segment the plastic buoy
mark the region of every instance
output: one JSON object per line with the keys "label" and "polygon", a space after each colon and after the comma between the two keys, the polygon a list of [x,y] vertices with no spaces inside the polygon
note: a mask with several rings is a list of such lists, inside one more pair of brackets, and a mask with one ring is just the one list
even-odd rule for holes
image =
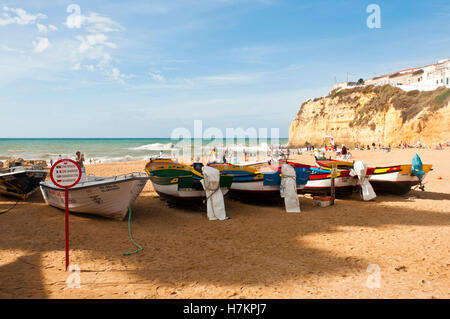
{"label": "plastic buoy", "polygon": [[438,177],[438,180],[442,180],[442,177]]}

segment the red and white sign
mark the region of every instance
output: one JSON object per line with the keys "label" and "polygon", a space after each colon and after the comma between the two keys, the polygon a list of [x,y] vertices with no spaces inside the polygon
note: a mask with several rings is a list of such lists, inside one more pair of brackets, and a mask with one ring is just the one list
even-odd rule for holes
{"label": "red and white sign", "polygon": [[50,177],[53,183],[57,186],[65,189],[65,241],[66,263],[66,271],[68,270],[69,264],[69,189],[74,186],[80,181],[82,174],[81,168],[78,163],[70,159],[61,159],[54,163],[50,170]]}
{"label": "red and white sign", "polygon": [[80,181],[82,173],[79,164],[74,161],[70,159],[63,159],[56,162],[52,167],[50,171],[50,177],[53,183],[57,186],[61,188],[70,188],[76,185]]}

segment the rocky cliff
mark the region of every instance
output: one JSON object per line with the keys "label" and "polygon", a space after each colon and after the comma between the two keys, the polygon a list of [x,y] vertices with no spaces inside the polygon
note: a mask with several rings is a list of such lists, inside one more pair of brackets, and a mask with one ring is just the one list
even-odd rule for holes
{"label": "rocky cliff", "polygon": [[351,146],[356,144],[365,145],[374,143],[385,145],[395,145],[402,141],[413,144],[420,140],[422,144],[428,145],[450,141],[450,89],[439,88],[434,91],[425,92],[413,91],[407,92],[388,85],[383,86],[365,86],[331,92],[328,96],[307,101],[301,107],[289,130],[289,145],[293,147],[300,147],[308,144],[317,145],[324,145],[324,136],[330,135],[335,138],[336,143],[343,143]]}

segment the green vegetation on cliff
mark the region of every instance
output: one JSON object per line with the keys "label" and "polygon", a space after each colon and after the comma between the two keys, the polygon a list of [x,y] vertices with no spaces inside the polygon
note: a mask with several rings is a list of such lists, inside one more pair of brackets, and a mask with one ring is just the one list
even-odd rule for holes
{"label": "green vegetation on cliff", "polygon": [[422,111],[426,111],[422,119],[427,121],[427,114],[434,112],[446,105],[450,98],[450,88],[441,87],[433,91],[422,91],[415,90],[407,92],[399,88],[388,85],[378,86],[369,85],[371,86],[361,86],[349,89],[335,90],[331,91],[327,97],[332,98],[338,98],[338,103],[357,104],[359,98],[352,93],[371,94],[375,96],[363,107],[359,110],[354,119],[349,126],[361,126],[368,125],[375,114],[379,112],[387,110],[391,105],[396,109],[401,111],[401,116],[404,123],[413,118]]}

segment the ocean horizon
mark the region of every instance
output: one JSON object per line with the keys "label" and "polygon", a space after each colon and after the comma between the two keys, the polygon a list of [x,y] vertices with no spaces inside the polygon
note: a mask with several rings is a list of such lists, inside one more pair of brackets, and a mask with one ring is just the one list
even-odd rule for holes
{"label": "ocean horizon", "polygon": [[[81,151],[85,156],[88,163],[90,159],[104,163],[143,160],[147,159],[151,156],[162,154],[165,156],[176,156],[177,152],[191,148],[191,143],[187,140],[180,140],[168,138],[0,138],[0,161],[6,160],[12,158],[22,158],[25,160],[57,160],[60,156],[70,158],[74,157],[76,151]],[[289,138],[281,138],[273,140],[269,139],[190,139],[198,143],[200,140],[205,152],[207,152],[215,147],[217,150],[227,149],[231,151],[241,151],[245,150],[249,152],[265,151],[269,151],[271,145],[287,145]]]}

